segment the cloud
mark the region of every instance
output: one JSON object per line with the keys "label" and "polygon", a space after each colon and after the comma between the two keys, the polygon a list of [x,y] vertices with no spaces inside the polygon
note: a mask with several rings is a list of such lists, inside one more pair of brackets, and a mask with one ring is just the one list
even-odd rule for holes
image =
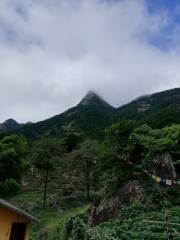
{"label": "cloud", "polygon": [[[145,0],[121,0],[117,1],[103,0],[33,0],[26,1],[15,0],[0,1],[0,106],[1,112],[0,121],[12,117],[21,122],[42,120],[59,113],[76,104],[88,90],[93,89],[113,105],[119,106],[140,95],[179,86],[180,82],[180,70],[179,66],[180,58],[178,52],[180,48],[179,41],[180,34],[178,23],[173,21],[169,13],[165,10],[150,12]],[[167,28],[169,37],[167,38]],[[166,48],[160,47],[166,45]]]}

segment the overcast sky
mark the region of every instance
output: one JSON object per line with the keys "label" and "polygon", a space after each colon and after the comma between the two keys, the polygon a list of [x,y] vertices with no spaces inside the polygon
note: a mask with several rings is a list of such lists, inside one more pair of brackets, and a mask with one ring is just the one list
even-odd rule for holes
{"label": "overcast sky", "polygon": [[141,95],[176,87],[180,87],[180,0],[175,0],[0,0],[0,123],[8,118],[13,118],[20,122],[39,121],[60,113],[78,103],[88,90],[94,90],[113,106],[119,106]]}

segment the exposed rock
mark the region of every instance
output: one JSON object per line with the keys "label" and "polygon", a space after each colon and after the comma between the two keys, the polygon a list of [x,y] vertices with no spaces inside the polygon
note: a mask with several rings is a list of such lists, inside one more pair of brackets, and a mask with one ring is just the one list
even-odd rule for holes
{"label": "exposed rock", "polygon": [[100,98],[95,92],[91,91],[89,91],[81,101],[79,104],[82,105],[87,105],[92,101],[97,98]]}
{"label": "exposed rock", "polygon": [[119,209],[123,206],[136,201],[143,201],[145,197],[145,195],[144,190],[140,184],[138,180],[132,180],[125,184],[119,191],[116,197],[114,197],[107,199],[102,200],[98,206],[95,205],[97,204],[93,204],[90,209],[90,213],[89,222],[92,225],[96,225],[105,221],[109,220],[109,219],[117,217],[119,213]]}
{"label": "exposed rock", "polygon": [[61,199],[59,194],[57,193],[56,193],[52,195],[50,199],[50,204],[49,202],[50,207],[56,209],[60,209],[61,205]]}
{"label": "exposed rock", "polygon": [[81,191],[76,191],[68,195],[63,197],[62,200],[62,201],[70,204],[70,203],[79,201],[83,199],[84,195]]}
{"label": "exposed rock", "polygon": [[92,103],[96,104],[100,104],[107,107],[108,108],[112,108],[112,105],[111,107],[109,103],[108,103],[102,98],[97,94],[96,93],[92,91],[88,91],[88,92],[85,96],[80,102],[78,105],[82,105],[86,106]]}
{"label": "exposed rock", "polygon": [[177,178],[180,178],[180,160],[177,160],[175,164],[174,165],[177,176]]}
{"label": "exposed rock", "polygon": [[24,203],[21,207],[22,209],[31,214],[32,214],[34,210],[39,208],[39,205],[37,203],[33,202],[26,202],[28,203]]}
{"label": "exposed rock", "polygon": [[168,153],[161,153],[163,154],[158,154],[154,157],[153,161],[154,165],[153,172],[154,175],[166,178],[172,179],[176,179],[176,174],[175,167],[174,167],[171,155]]}
{"label": "exposed rock", "polygon": [[138,110],[137,108],[138,112],[144,112],[148,110],[151,106],[150,104],[146,103],[141,103],[140,105],[139,103]]}

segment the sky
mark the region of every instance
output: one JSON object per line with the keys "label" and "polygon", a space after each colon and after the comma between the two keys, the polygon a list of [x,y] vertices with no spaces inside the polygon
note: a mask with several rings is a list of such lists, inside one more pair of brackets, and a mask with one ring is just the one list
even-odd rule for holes
{"label": "sky", "polygon": [[46,119],[60,113],[77,104],[88,90],[93,90],[115,107],[120,106],[139,96],[177,87],[180,87],[180,0],[175,0],[0,0],[0,123],[9,118],[15,119],[19,122],[38,121]]}

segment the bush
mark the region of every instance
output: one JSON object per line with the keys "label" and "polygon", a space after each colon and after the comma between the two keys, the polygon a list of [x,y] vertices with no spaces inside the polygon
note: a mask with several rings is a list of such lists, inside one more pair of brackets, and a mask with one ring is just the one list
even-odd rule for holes
{"label": "bush", "polygon": [[79,214],[74,217],[71,217],[67,222],[65,226],[65,236],[64,236],[66,240],[70,239],[74,240],[78,240],[80,239],[82,240],[86,240],[87,238],[87,220],[87,215],[85,214]]}
{"label": "bush", "polygon": [[8,179],[0,183],[0,197],[9,197],[14,195],[17,194],[20,188],[20,185],[13,179]]}
{"label": "bush", "polygon": [[[162,209],[161,211],[153,211],[141,203],[139,202],[129,206],[121,209],[119,218],[110,220],[110,221],[102,223],[96,226],[89,226],[87,220],[87,214],[79,214],[69,219],[69,220],[66,224],[66,232],[65,239],[68,240],[131,240],[159,240],[159,239],[163,240],[167,239],[167,227],[166,225],[154,223],[151,224],[147,221],[165,221],[165,211],[167,215],[168,222],[178,223],[179,221],[180,208],[178,206],[166,209]],[[170,229],[171,238],[175,240],[179,240],[178,232],[180,231],[180,226],[174,226],[175,231]]]}

